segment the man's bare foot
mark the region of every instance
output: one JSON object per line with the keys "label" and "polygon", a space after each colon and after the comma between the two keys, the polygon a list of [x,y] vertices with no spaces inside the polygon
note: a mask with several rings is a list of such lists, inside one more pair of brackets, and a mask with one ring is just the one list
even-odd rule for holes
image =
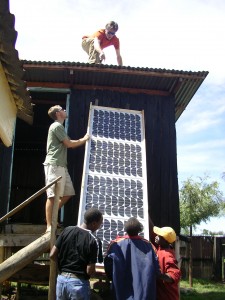
{"label": "man's bare foot", "polygon": [[45,232],[45,233],[50,232],[51,232],[51,226],[50,226],[48,227],[47,228]]}

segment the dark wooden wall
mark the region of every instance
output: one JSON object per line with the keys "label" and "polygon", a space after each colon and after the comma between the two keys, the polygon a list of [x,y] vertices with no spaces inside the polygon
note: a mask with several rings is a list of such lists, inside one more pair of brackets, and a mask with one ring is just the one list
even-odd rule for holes
{"label": "dark wooden wall", "polygon": [[[174,97],[169,97],[157,96],[142,94],[132,94],[101,90],[72,90],[69,103],[68,134],[73,139],[79,139],[86,133],[89,113],[90,104],[91,102],[94,106],[97,100],[99,106],[102,106],[144,111],[145,118],[148,192],[149,213],[156,226],[172,226],[178,234],[180,230],[179,213],[179,204],[177,170],[176,141],[175,120]],[[48,109],[53,105],[59,104],[65,107],[66,103],[67,95],[58,93],[37,93],[32,94],[32,101],[36,104],[34,108],[34,123],[32,127],[22,121],[18,121],[16,131],[15,149],[13,161],[12,182],[10,204],[10,210],[44,186],[44,181],[43,162],[45,157],[47,133],[51,121],[47,114]],[[64,223],[66,226],[76,224],[79,206],[80,191],[83,169],[84,147],[68,150],[68,161],[69,169],[76,191],[76,195],[66,204],[65,209]],[[45,194],[29,208],[17,215],[11,218],[10,222],[18,222],[40,224],[44,223],[44,218]],[[8,171],[11,165],[9,161],[2,163],[5,172],[3,173],[1,168],[0,187],[0,201],[5,213],[8,202],[3,184],[8,177]]]}
{"label": "dark wooden wall", "polygon": [[6,147],[1,141],[0,146],[0,215],[1,217],[7,213],[7,207],[9,202],[10,196],[11,175],[12,157],[13,147]]}
{"label": "dark wooden wall", "polygon": [[[102,106],[135,110],[144,110],[145,120],[145,124],[147,167],[148,193],[149,213],[155,225],[160,226],[172,226],[178,234],[180,232],[179,205],[177,169],[176,142],[174,99],[173,97],[152,96],[144,94],[131,94],[108,91],[96,90],[73,90],[70,98],[69,119],[69,134],[71,138],[78,139],[86,133],[87,128],[90,103],[94,105],[97,99],[98,105]],[[65,221],[69,226],[77,217],[79,202],[80,190],[83,167],[83,161],[84,153],[83,149],[79,148],[69,152],[69,170],[73,180],[77,194],[73,200],[69,202],[65,208]]]}
{"label": "dark wooden wall", "polygon": [[[52,122],[47,113],[49,108],[57,103],[66,107],[66,94],[60,93],[52,93],[34,92],[31,94],[34,105],[34,116],[33,125],[30,125],[19,119],[17,119],[15,135],[14,152],[11,161],[10,158],[10,148],[2,146],[0,150],[0,163],[1,169],[0,186],[1,216],[7,213],[7,209],[11,210],[42,188],[45,186],[43,162],[46,154],[46,144],[48,128]],[[22,223],[45,224],[45,208],[46,194],[44,194],[35,199],[30,205],[14,215],[6,222],[13,223]],[[6,184],[10,178],[10,168],[12,168],[12,174],[11,183]],[[7,193],[11,196],[7,199]]]}

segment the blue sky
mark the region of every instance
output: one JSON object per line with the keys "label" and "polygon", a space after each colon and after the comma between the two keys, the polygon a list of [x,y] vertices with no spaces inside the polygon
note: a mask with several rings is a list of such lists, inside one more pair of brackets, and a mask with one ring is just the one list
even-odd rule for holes
{"label": "blue sky", "polygon": [[[111,20],[118,22],[119,26],[118,36],[121,43],[121,52],[125,66],[173,69],[188,71],[209,71],[209,74],[176,124],[177,132],[178,177],[180,183],[192,175],[193,179],[206,173],[213,179],[220,182],[220,188],[225,196],[225,181],[221,179],[221,175],[225,170],[225,55],[225,0],[117,0],[113,1],[103,0],[41,0],[37,1],[25,0],[10,0],[10,10],[16,17],[15,27],[18,32],[16,47],[19,53],[19,57],[26,60],[87,62],[87,57],[81,48],[81,37],[104,27],[107,22]],[[225,217],[210,220],[207,224],[201,224],[196,232],[204,228],[212,231],[225,230]],[[110,46],[106,51],[106,64],[117,64],[114,51]],[[218,219],[220,225],[218,229]]]}

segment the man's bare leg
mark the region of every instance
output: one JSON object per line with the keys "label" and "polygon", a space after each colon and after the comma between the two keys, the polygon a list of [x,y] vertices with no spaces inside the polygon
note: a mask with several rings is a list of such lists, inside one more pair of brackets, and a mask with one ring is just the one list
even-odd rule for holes
{"label": "man's bare leg", "polygon": [[47,231],[49,227],[50,229],[52,218],[52,214],[54,201],[54,197],[50,197],[52,198],[48,198],[46,202],[45,212],[46,214],[47,229]]}
{"label": "man's bare leg", "polygon": [[62,196],[64,197],[60,198],[59,203],[59,210],[69,199],[73,196]]}
{"label": "man's bare leg", "polygon": [[[47,228],[50,228],[52,221],[52,214],[54,202],[54,197],[50,197],[52,198],[48,198],[46,202],[46,206],[45,210],[46,214],[47,230],[49,229]],[[61,198],[59,200],[59,209],[72,197],[70,196],[65,196]]]}

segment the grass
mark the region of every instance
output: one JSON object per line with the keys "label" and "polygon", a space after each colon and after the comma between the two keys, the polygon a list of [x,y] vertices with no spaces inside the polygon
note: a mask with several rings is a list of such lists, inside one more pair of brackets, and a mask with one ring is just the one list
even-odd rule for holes
{"label": "grass", "polygon": [[180,286],[181,296],[180,300],[224,300],[225,298],[225,283],[217,283],[212,281],[200,279],[194,279],[193,282],[193,286],[194,287],[190,288],[189,283],[190,282],[182,280],[180,283]]}
{"label": "grass", "polygon": [[[180,283],[180,287],[181,295],[180,300],[225,300],[225,283],[220,283],[208,280],[198,279],[193,279],[193,286],[191,289],[189,286],[189,282],[186,280],[182,280]],[[21,295],[20,300],[31,300],[35,299],[40,300],[47,300],[48,296],[47,297],[48,291],[48,287],[40,286],[28,286],[25,284],[21,284]],[[91,299],[94,300],[100,300],[98,299],[107,300],[111,299],[107,293],[104,295],[99,294],[103,297],[99,298],[97,295]],[[15,299],[15,294],[16,286],[14,283],[11,289],[15,292],[11,294],[11,297],[2,297],[2,299]]]}
{"label": "grass", "polygon": [[[225,283],[221,283],[208,280],[198,279],[193,279],[193,286],[191,289],[189,286],[189,282],[183,279],[180,283],[180,292],[181,290],[180,300],[225,300]],[[103,296],[102,297],[101,300],[110,300],[112,299],[107,292],[99,295]],[[96,299],[91,299],[94,300]]]}

